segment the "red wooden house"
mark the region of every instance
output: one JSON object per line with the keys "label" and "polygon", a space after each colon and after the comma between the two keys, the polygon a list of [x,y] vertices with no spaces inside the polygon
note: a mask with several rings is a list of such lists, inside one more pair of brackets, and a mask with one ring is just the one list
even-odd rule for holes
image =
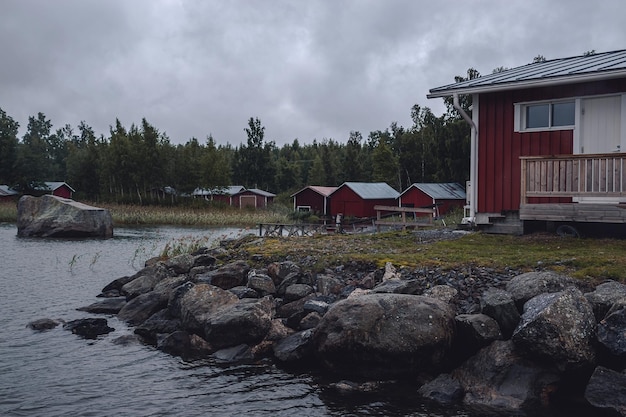
{"label": "red wooden house", "polygon": [[330,214],[330,199],[329,197],[338,187],[314,186],[307,186],[292,195],[294,207],[294,211],[309,211],[317,215],[325,216]]}
{"label": "red wooden house", "polygon": [[372,217],[376,216],[376,211],[373,207],[377,205],[392,206],[398,206],[398,201],[399,193],[389,185],[383,182],[374,183],[354,182],[345,182],[330,194],[330,212],[331,216],[335,216],[340,213],[345,217],[355,217],[359,218]]}
{"label": "red wooden house", "polygon": [[273,203],[274,198],[276,195],[263,190],[257,189],[246,189],[234,194],[231,198],[232,206],[239,208],[249,207],[256,208],[264,208]]}
{"label": "red wooden house", "polygon": [[399,205],[402,207],[426,208],[435,207],[439,215],[443,215],[455,207],[463,207],[466,202],[466,194],[464,189],[459,183],[414,183],[401,193],[399,199]]}
{"label": "red wooden house", "polygon": [[621,50],[534,63],[466,81],[431,89],[428,98],[452,97],[458,110],[458,95],[472,95],[472,116],[460,112],[471,127],[470,182],[471,186],[468,222],[494,232],[523,233],[525,225],[536,226],[538,222],[555,225],[594,222],[626,223],[626,211],[618,203],[626,201],[626,50]]}
{"label": "red wooden house", "polygon": [[73,194],[75,190],[65,182],[43,182],[44,186],[35,187],[35,193],[40,195],[47,194],[51,194],[59,197],[71,199]]}
{"label": "red wooden house", "polygon": [[7,185],[0,185],[0,202],[3,201],[10,201],[15,200],[19,197],[19,192],[16,191],[11,188]]}

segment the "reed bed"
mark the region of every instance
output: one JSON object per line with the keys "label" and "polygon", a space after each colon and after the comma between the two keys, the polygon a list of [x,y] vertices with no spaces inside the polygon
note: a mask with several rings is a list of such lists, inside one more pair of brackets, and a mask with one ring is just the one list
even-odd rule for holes
{"label": "reed bed", "polygon": [[17,222],[17,206],[15,202],[11,201],[5,202],[0,202],[0,222]]}
{"label": "reed bed", "polygon": [[187,226],[252,226],[261,223],[286,223],[290,222],[288,213],[281,209],[264,209],[256,210],[225,208],[200,208],[126,205],[110,204],[92,204],[110,210],[115,225],[160,224]]}

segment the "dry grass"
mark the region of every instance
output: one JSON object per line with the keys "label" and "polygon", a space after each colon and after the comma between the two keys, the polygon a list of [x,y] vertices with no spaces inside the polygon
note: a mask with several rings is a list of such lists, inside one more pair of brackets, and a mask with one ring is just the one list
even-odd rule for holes
{"label": "dry grass", "polygon": [[599,281],[609,278],[626,282],[626,240],[616,239],[586,239],[564,238],[555,235],[541,234],[518,236],[489,235],[481,233],[473,233],[457,239],[425,243],[420,243],[416,235],[410,232],[390,232],[368,235],[330,235],[311,238],[269,238],[246,250],[273,260],[298,259],[308,255],[317,259],[317,269],[353,261],[370,262],[382,267],[388,261],[397,266],[452,269],[463,269],[469,266],[499,269],[511,268],[524,271],[540,268],[564,273],[577,278]]}

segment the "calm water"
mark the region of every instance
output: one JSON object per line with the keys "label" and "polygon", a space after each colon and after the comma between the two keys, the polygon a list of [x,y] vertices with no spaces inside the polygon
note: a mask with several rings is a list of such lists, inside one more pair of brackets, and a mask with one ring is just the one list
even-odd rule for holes
{"label": "calm water", "polygon": [[146,259],[157,254],[167,242],[187,236],[200,237],[207,236],[217,240],[242,233],[239,229],[133,228],[117,228],[113,239],[67,240],[16,238],[16,225],[0,223],[0,416],[226,416],[243,415],[266,416],[361,416],[470,416],[463,412],[451,410],[439,411],[426,407],[413,397],[414,387],[395,386],[384,393],[362,397],[338,396],[326,389],[326,383],[316,375],[288,373],[269,363],[223,366],[210,362],[186,362],[139,343],[120,345],[114,341],[121,336],[132,334],[132,330],[114,318],[109,318],[109,325],[117,330],[96,340],[84,340],[59,327],[39,334],[25,327],[29,322],[42,318],[71,320],[90,316],[74,309],[94,302],[101,288],[115,278],[134,273]]}

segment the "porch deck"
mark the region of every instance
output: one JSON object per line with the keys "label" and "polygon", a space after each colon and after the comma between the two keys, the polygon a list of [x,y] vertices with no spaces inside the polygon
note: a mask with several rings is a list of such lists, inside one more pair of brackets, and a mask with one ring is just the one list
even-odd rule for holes
{"label": "porch deck", "polygon": [[[626,223],[626,154],[611,153],[609,154],[561,155],[553,156],[521,157],[521,194],[519,216],[521,220],[533,220],[569,222]],[[573,202],[565,203],[541,202],[541,198],[571,198]]]}

